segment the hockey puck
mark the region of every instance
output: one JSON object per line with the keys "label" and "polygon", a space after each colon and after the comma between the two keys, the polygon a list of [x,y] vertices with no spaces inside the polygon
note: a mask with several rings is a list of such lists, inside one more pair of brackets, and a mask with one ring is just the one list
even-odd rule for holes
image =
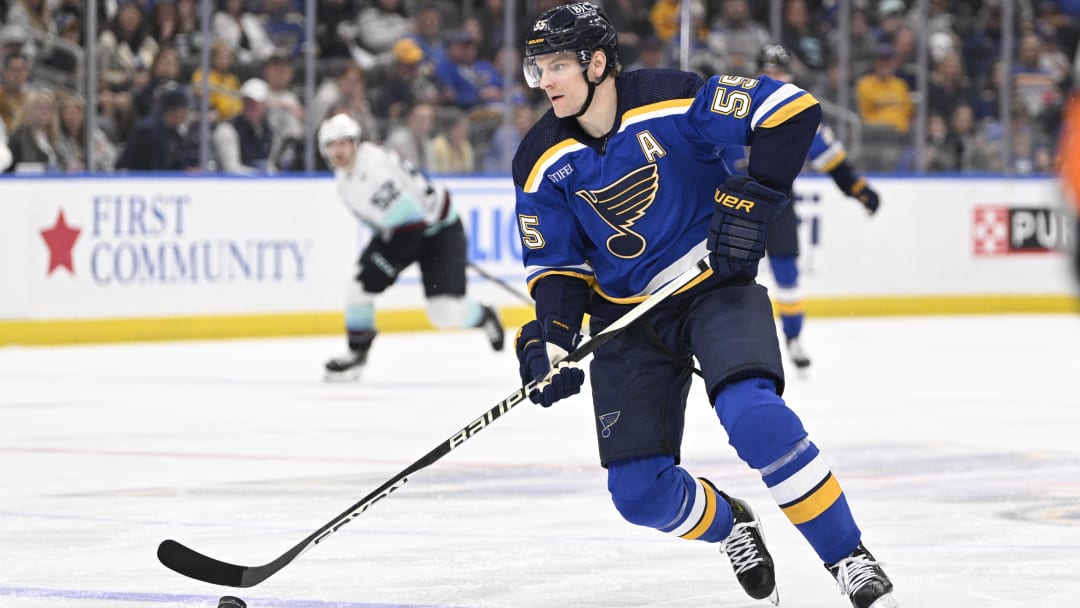
{"label": "hockey puck", "polygon": [[240,598],[232,596],[224,596],[219,599],[218,608],[247,608],[246,603]]}

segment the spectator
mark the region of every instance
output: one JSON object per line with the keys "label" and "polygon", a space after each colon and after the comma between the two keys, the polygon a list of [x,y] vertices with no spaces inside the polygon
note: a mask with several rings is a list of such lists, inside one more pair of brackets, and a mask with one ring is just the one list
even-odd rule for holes
{"label": "spectator", "polygon": [[927,108],[930,112],[939,114],[944,117],[951,116],[956,107],[961,104],[970,102],[974,94],[962,63],[962,57],[958,51],[947,51],[931,72],[929,79]]}
{"label": "spectator", "polygon": [[461,174],[472,173],[476,171],[476,165],[475,152],[470,141],[470,122],[468,116],[462,111],[453,111],[449,118],[449,122],[444,130],[433,138],[431,143],[432,153],[432,172],[444,174]]}
{"label": "spectator", "polygon": [[30,38],[26,31],[23,27],[15,25],[0,25],[0,57],[6,57],[12,55],[19,54],[28,58],[32,58],[36,50],[34,46],[29,44]]}
{"label": "spectator", "polygon": [[716,59],[715,69],[708,74],[719,73],[747,76],[755,76],[760,68],[755,64],[756,58],[763,47],[772,40],[767,28],[751,19],[749,6],[746,0],[723,0],[720,16],[712,22],[707,40],[710,55]]}
{"label": "spectator", "polygon": [[913,112],[913,105],[907,83],[896,75],[895,59],[891,45],[883,45],[877,49],[872,72],[863,76],[856,81],[855,96],[859,112],[865,124],[862,132],[865,155],[863,161],[867,171],[894,171],[905,148]]}
{"label": "spectator", "polygon": [[78,69],[79,58],[76,53],[74,47],[82,47],[82,24],[79,18],[69,13],[61,13],[56,21],[58,37],[69,45],[52,45],[51,49],[46,51],[43,57],[39,57],[40,64],[56,71],[68,79],[66,85],[72,88],[76,85],[75,79]]}
{"label": "spectator", "polygon": [[212,38],[225,42],[233,52],[238,64],[246,67],[260,64],[272,55],[275,48],[260,18],[245,9],[245,0],[218,0],[218,10],[214,13],[211,25]]}
{"label": "spectator", "polygon": [[884,127],[892,130],[901,135],[906,135],[909,129],[913,108],[908,85],[894,73],[896,69],[892,46],[884,45],[877,49],[872,72],[858,79],[856,86],[856,96],[860,115],[867,125]]}
{"label": "spectator", "polygon": [[821,76],[826,70],[826,46],[824,38],[813,23],[805,0],[787,0],[783,12],[783,28],[782,43],[792,54],[792,71],[795,84],[807,89],[815,88],[821,84]]}
{"label": "spectator", "polygon": [[13,159],[9,171],[18,172],[31,172],[56,171],[61,169],[60,160],[56,149],[59,132],[55,97],[51,90],[39,89],[30,92],[29,97],[16,116],[8,143]]}
{"label": "spectator", "polygon": [[318,46],[320,60],[350,58],[348,43],[341,35],[338,27],[342,24],[347,24],[355,20],[357,12],[357,4],[355,0],[321,0],[318,6],[318,17],[315,30],[316,42]]}
{"label": "spectator", "polygon": [[392,48],[392,60],[386,67],[377,87],[373,92],[373,109],[377,116],[386,117],[391,123],[403,119],[404,109],[419,103],[438,103],[439,89],[431,77],[432,65],[425,60],[424,52],[414,39],[407,37],[396,42]]}
{"label": "spectator", "polygon": [[213,140],[216,157],[223,172],[237,174],[250,174],[276,171],[270,164],[270,155],[274,136],[267,119],[267,102],[269,95],[269,87],[264,80],[257,78],[246,80],[240,90],[243,107],[242,112],[229,120],[219,122],[213,133]]}
{"label": "spectator", "polygon": [[291,61],[281,53],[271,56],[264,65],[262,72],[269,89],[267,100],[267,119],[273,138],[270,157],[272,166],[281,171],[299,170],[304,136],[305,109],[299,97],[291,88],[294,72]]}
{"label": "spectator", "polygon": [[143,10],[139,4],[132,0],[123,0],[120,4],[116,15],[99,37],[98,42],[99,65],[102,77],[113,92],[130,94],[134,91],[136,72],[148,69],[159,49],[159,45],[150,34],[148,28],[144,22]]}
{"label": "spectator", "polygon": [[[445,49],[442,39],[442,27],[443,21],[442,14],[435,4],[427,3],[420,6],[415,12],[410,20],[412,33],[408,37],[418,44],[423,53],[424,61],[433,67],[439,63],[445,55]],[[501,22],[496,26],[501,30],[502,26]]]}
{"label": "spectator", "polygon": [[537,115],[530,106],[523,104],[514,106],[512,114],[512,121],[503,125],[496,131],[484,160],[483,166],[484,172],[497,174],[510,175],[512,167],[512,160],[521,141],[536,121]]}
{"label": "spectator", "polygon": [[46,0],[15,0],[8,10],[4,23],[10,26],[22,27],[41,36],[56,35],[56,28],[55,23]]}
{"label": "spectator", "polygon": [[[612,0],[605,2],[606,12],[618,33],[618,41],[620,49],[620,59],[624,65],[630,65],[639,60],[638,53],[645,37],[656,37],[649,19],[649,10],[647,4],[634,0]],[[497,21],[491,29],[493,34],[502,31],[501,21]],[[500,3],[505,0],[495,0]]]}
{"label": "spectator", "polygon": [[157,92],[163,85],[170,83],[179,84],[181,71],[180,56],[178,50],[172,46],[163,46],[159,51],[150,67],[148,82],[135,92],[133,99],[134,112],[138,120],[147,117],[153,110]]}
{"label": "spectator", "polygon": [[[209,98],[209,107],[216,113],[218,120],[228,120],[240,113],[242,105],[239,95],[240,80],[233,70],[234,55],[226,42],[216,41],[211,44],[210,55],[210,71],[208,75],[208,81],[210,89]],[[201,67],[193,73],[191,82],[195,95],[200,97],[203,73]]]}
{"label": "spectator", "polygon": [[366,77],[365,73],[355,62],[348,62],[341,69],[335,78],[326,79],[320,86],[315,95],[313,106],[314,115],[320,122],[331,115],[331,108],[346,112],[355,120],[360,123],[363,135],[368,140],[377,142],[381,139],[378,121],[367,100]]}
{"label": "spectator", "polygon": [[655,35],[649,34],[642,39],[639,49],[638,57],[636,62],[628,66],[625,71],[631,71],[639,69],[659,69],[672,67],[670,58],[662,41]]}
{"label": "spectator", "polygon": [[497,103],[502,100],[503,88],[502,78],[495,66],[487,61],[476,59],[477,46],[476,40],[464,30],[458,30],[448,37],[446,58],[436,66],[435,79],[442,88],[443,102],[468,110],[484,104]]}
{"label": "spectator", "polygon": [[59,133],[56,147],[62,169],[71,172],[91,170],[101,172],[113,171],[117,157],[117,148],[100,129],[96,129],[92,141],[94,148],[94,165],[88,167],[85,151],[86,134],[85,115],[85,101],[79,95],[68,95],[61,98],[59,105]]}
{"label": "spectator", "polygon": [[295,5],[289,0],[263,0],[263,11],[265,15],[263,22],[267,34],[273,46],[278,52],[282,52],[291,59],[299,57],[305,40],[304,21],[303,15],[297,11]]}
{"label": "spectator", "polygon": [[20,109],[27,101],[29,93],[26,84],[30,74],[30,66],[28,58],[20,54],[4,55],[2,62],[2,71],[0,71],[0,115],[9,133],[13,132],[15,119]]}
{"label": "spectator", "polygon": [[649,18],[654,34],[667,44],[678,34],[681,8],[681,0],[656,0],[649,10]]}
{"label": "spectator", "polygon": [[138,123],[133,130],[121,157],[119,168],[135,171],[180,171],[192,168],[195,164],[190,157],[186,148],[182,130],[190,109],[190,101],[186,92],[180,86],[166,86],[159,91],[156,109],[152,114]]}
{"label": "spectator", "polygon": [[407,113],[405,123],[392,128],[384,143],[386,147],[397,152],[400,157],[408,161],[414,166],[423,171],[431,171],[433,166],[433,158],[431,135],[435,122],[435,108],[432,104],[420,103],[412,107]]}
{"label": "spectator", "polygon": [[410,33],[410,22],[403,9],[401,0],[373,0],[370,6],[361,10],[351,30],[355,41],[362,49],[375,56],[389,52],[394,42]]}
{"label": "spectator", "polygon": [[176,24],[175,31],[170,41],[180,54],[181,64],[185,70],[190,69],[198,62],[198,54],[202,48],[203,38],[200,21],[197,11],[197,0],[174,0],[176,11]]}
{"label": "spectator", "polygon": [[1044,41],[1036,34],[1025,34],[1020,40],[1017,61],[1014,67],[1012,83],[1018,105],[1028,122],[1033,124],[1032,145],[1046,144],[1058,129],[1064,98],[1052,71],[1040,65]]}
{"label": "spectator", "polygon": [[[863,74],[870,70],[875,46],[878,42],[869,16],[866,9],[853,6],[851,10],[850,31],[850,74],[859,75]],[[833,57],[836,57],[841,43],[840,30],[836,28],[829,31],[826,36],[828,47]],[[832,62],[831,66],[837,66],[836,62]]]}

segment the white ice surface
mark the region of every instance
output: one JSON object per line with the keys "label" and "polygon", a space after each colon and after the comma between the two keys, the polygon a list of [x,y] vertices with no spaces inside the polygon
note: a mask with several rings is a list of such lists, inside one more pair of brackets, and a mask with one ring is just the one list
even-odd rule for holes
{"label": "white ice surface", "polygon": [[[517,380],[513,353],[492,354],[478,332],[381,334],[361,383],[323,384],[320,364],[344,347],[339,337],[0,349],[0,608],[215,606],[218,595],[237,594],[253,608],[494,607],[752,607],[713,545],[683,541],[623,522],[610,503],[596,459],[590,401],[580,396],[546,410],[528,404],[518,407],[267,581],[251,589],[233,590],[186,579],[161,566],[154,556],[159,541],[170,537],[226,561],[258,566],[282,553],[511,393]],[[809,319],[803,338],[815,362],[808,376],[790,375],[787,396],[840,477],[869,546],[886,564],[904,608],[1080,606],[1080,318],[1063,315],[891,319]],[[814,554],[772,502],[756,475],[737,460],[697,384],[688,410],[683,465],[756,505],[777,565],[782,605],[788,608],[848,607]]]}

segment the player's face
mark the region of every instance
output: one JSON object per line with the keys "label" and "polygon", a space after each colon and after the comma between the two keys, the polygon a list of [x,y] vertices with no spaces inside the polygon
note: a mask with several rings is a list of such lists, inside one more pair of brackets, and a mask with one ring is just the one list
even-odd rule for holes
{"label": "player's face", "polygon": [[326,158],[331,167],[335,169],[343,168],[347,166],[352,162],[356,149],[356,143],[351,139],[337,139],[326,144],[325,149]]}
{"label": "player's face", "polygon": [[555,114],[559,117],[571,116],[579,111],[587,96],[588,88],[582,73],[585,69],[574,52],[560,52],[537,56],[529,59],[534,63],[531,78],[528,65],[526,71],[528,83],[544,90],[552,105]]}

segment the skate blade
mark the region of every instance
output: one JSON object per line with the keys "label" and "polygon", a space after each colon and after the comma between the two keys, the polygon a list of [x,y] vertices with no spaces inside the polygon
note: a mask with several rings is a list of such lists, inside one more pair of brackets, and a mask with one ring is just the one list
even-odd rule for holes
{"label": "skate blade", "polygon": [[778,587],[774,587],[773,593],[767,598],[773,606],[780,606],[780,603],[778,591]]}
{"label": "skate blade", "polygon": [[338,372],[328,370],[324,372],[324,382],[331,383],[344,383],[357,381],[361,376],[361,369],[358,367]]}

